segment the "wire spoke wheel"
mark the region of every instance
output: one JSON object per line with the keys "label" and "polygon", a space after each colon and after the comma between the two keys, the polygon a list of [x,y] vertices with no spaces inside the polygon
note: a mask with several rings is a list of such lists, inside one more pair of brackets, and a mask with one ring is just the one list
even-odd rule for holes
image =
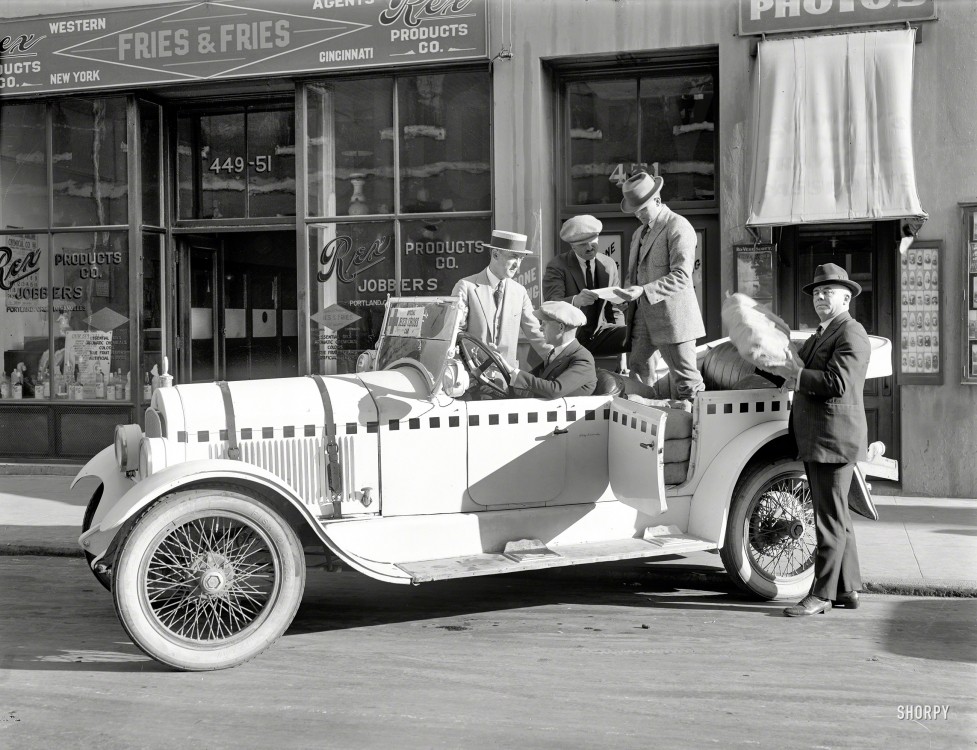
{"label": "wire spoke wheel", "polygon": [[250,660],[274,643],[288,628],[301,601],[305,578],[304,552],[295,531],[274,508],[259,497],[253,497],[235,489],[216,487],[178,491],[161,499],[138,518],[120,547],[113,579],[113,596],[121,623],[139,648],[162,663],[184,670],[211,670],[229,667]]}
{"label": "wire spoke wheel", "polygon": [[813,568],[816,549],[816,534],[812,498],[803,465],[795,460],[782,458],[755,464],[743,472],[733,492],[721,556],[726,569],[739,587],[763,599],[784,599],[796,597],[808,592],[813,576]]}

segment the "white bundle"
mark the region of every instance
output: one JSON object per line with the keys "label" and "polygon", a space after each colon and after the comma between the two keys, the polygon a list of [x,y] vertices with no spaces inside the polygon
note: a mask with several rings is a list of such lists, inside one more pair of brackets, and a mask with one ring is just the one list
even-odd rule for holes
{"label": "white bundle", "polygon": [[763,370],[784,366],[791,357],[790,327],[780,318],[745,294],[737,293],[727,297],[723,304],[721,314],[722,320],[729,331],[729,337],[739,353],[746,361]]}

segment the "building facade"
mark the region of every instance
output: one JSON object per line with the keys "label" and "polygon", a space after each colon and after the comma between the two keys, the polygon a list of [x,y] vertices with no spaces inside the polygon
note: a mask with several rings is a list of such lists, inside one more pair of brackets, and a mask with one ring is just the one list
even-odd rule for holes
{"label": "building facade", "polygon": [[[523,264],[521,280],[539,302],[543,268],[561,248],[558,226],[574,213],[592,213],[604,222],[602,245],[624,267],[636,221],[619,210],[623,178],[641,167],[664,177],[663,200],[690,220],[700,237],[695,286],[710,339],[723,335],[719,312],[726,292],[749,291],[797,328],[816,324],[809,300],[798,292],[820,262],[843,264],[865,289],[853,310],[870,332],[892,339],[895,374],[866,387],[871,432],[901,464],[902,492],[974,497],[977,391],[967,383],[971,365],[966,289],[971,277],[966,203],[977,202],[977,178],[963,157],[974,143],[976,65],[969,65],[977,5],[924,0],[839,4],[833,13],[808,13],[808,4],[733,0],[254,0],[248,3],[123,3],[63,0],[34,4],[2,2],[0,117],[0,337],[6,386],[0,399],[0,457],[15,461],[79,461],[110,443],[112,426],[139,419],[165,354],[176,383],[352,371],[358,354],[373,345],[387,295],[447,295],[456,280],[486,265],[483,243],[496,228],[526,233],[537,255]],[[770,66],[772,41],[851,38],[908,27],[917,30],[905,100],[911,108],[911,148],[902,158],[927,219],[906,212],[755,221],[772,132],[757,102],[765,72],[794,76],[792,65]],[[890,161],[884,154],[869,166],[879,172]]]}

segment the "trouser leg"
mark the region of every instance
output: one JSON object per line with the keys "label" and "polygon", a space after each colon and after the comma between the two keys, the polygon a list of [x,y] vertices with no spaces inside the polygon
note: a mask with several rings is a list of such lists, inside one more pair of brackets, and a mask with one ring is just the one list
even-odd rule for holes
{"label": "trouser leg", "polygon": [[704,384],[701,374],[696,365],[696,348],[694,340],[683,342],[659,345],[662,356],[669,368],[671,375],[670,382],[671,398],[679,400],[692,400],[696,392],[704,390]]}
{"label": "trouser leg", "polygon": [[651,360],[658,347],[653,344],[643,316],[636,314],[632,331],[632,345],[629,357],[629,366],[632,376],[636,377],[639,381],[647,385],[653,385],[654,377],[651,368]]}
{"label": "trouser leg", "polygon": [[856,543],[851,519],[847,504],[847,497],[851,486],[854,464],[827,464],[805,462],[805,466],[812,495],[815,517],[817,544],[815,560],[815,577],[812,593],[820,598],[835,600],[841,593],[860,590],[861,583]]}

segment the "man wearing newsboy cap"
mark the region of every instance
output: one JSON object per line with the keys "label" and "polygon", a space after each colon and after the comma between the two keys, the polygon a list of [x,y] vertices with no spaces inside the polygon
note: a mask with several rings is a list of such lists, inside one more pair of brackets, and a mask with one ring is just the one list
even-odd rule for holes
{"label": "man wearing newsboy cap", "polygon": [[691,401],[696,393],[705,388],[696,364],[695,338],[706,335],[692,280],[697,242],[696,234],[690,223],[661,202],[662,178],[639,172],[623,183],[622,211],[635,214],[641,223],[641,229],[632,236],[625,287],[618,290],[619,295],[637,303],[633,312],[630,365],[638,379],[649,385],[652,381],[652,356],[658,349],[670,371],[670,398]]}
{"label": "man wearing newsboy cap", "polygon": [[602,314],[605,322],[613,324],[624,324],[624,314],[620,308],[609,303],[605,304],[592,290],[617,286],[621,283],[617,264],[609,256],[598,252],[598,238],[602,230],[602,222],[590,215],[578,215],[567,220],[561,227],[560,238],[570,245],[570,250],[557,255],[548,263],[543,279],[543,296],[545,301],[565,301],[582,310],[586,316],[586,322],[577,329],[577,339],[586,342],[597,326]]}
{"label": "man wearing newsboy cap", "polygon": [[593,356],[577,340],[575,334],[577,328],[586,323],[586,317],[582,311],[567,302],[559,301],[547,301],[535,313],[541,322],[546,343],[553,347],[546,361],[529,372],[512,366],[508,367],[512,389],[517,395],[550,399],[563,397],[592,395],[598,382]]}
{"label": "man wearing newsboy cap", "polygon": [[460,280],[454,286],[451,294],[459,299],[459,330],[465,331],[499,352],[503,359],[513,365],[517,364],[517,349],[520,329],[524,333],[530,344],[541,357],[545,357],[550,348],[545,342],[526,289],[514,279],[523,258],[532,254],[526,247],[527,235],[494,229],[491,242],[482,245],[491,252],[488,266],[480,272]]}
{"label": "man wearing newsboy cap", "polygon": [[795,389],[788,431],[796,443],[798,458],[804,462],[813,502],[817,543],[814,567],[814,583],[809,594],[797,604],[784,610],[786,616],[803,616],[827,612],[833,604],[856,609],[861,582],[855,537],[847,501],[856,462],[866,457],[867,429],[863,398],[864,383],[871,354],[871,344],[865,329],[849,313],[850,301],[861,292],[861,287],[849,278],[844,268],[830,262],[817,267],[813,281],[802,289],[811,296],[821,325],[784,367],[774,368],[774,374],[785,378],[787,387]]}

